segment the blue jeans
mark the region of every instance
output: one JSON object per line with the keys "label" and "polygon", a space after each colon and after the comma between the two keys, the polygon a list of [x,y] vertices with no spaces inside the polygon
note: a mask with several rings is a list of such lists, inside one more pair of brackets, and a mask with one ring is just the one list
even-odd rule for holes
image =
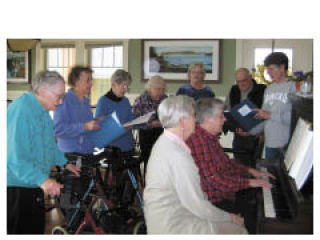
{"label": "blue jeans", "polygon": [[265,159],[268,160],[272,160],[280,157],[282,152],[282,148],[275,148],[265,147]]}

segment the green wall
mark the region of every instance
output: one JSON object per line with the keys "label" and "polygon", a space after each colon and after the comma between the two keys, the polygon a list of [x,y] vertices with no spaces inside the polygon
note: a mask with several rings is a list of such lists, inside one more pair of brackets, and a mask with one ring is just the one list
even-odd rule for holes
{"label": "green wall", "polygon": [[[236,59],[236,39],[229,39],[225,40],[221,40],[220,70],[220,83],[210,84],[206,84],[211,86],[217,96],[226,96],[230,88],[234,83],[234,74]],[[142,41],[138,39],[134,39],[129,41],[129,65],[128,67],[134,81],[131,84],[129,92],[133,94],[139,94],[144,87],[145,82],[142,79],[142,74],[141,70],[142,66]],[[187,81],[177,81],[173,82],[171,81],[167,81],[167,93],[174,94],[181,85],[187,83]]]}
{"label": "green wall", "polygon": [[[236,39],[227,39],[225,40],[221,40],[220,68],[220,83],[210,84],[207,85],[211,86],[217,96],[226,96],[230,88],[234,83],[234,75],[236,56]],[[142,79],[142,41],[139,39],[133,39],[129,41],[129,47],[128,51],[129,58],[128,69],[132,76],[133,80],[130,87],[129,93],[134,94],[140,94],[144,88],[145,83]],[[187,81],[167,81],[167,93],[174,94],[181,85],[187,83]],[[28,84],[7,84],[7,91],[13,90],[26,91],[30,88]],[[32,51],[32,63],[36,63],[35,55],[35,51]],[[32,64],[32,77],[35,73],[35,64]]]}
{"label": "green wall", "polygon": [[13,84],[9,83],[11,84],[7,84],[7,91],[28,91],[30,89],[30,85],[26,84],[15,83]]}

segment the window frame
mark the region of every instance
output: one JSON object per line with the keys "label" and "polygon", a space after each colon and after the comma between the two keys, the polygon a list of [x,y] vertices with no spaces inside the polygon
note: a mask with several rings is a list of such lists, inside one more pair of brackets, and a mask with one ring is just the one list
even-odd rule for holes
{"label": "window frame", "polygon": [[313,61],[311,56],[313,56],[313,39],[236,39],[236,69],[241,67],[245,67],[251,70],[254,66],[255,62],[254,57],[254,48],[270,48],[274,47],[274,49],[285,48],[290,48],[293,50],[292,57],[292,62],[291,64],[293,72],[299,70],[304,71],[308,71],[312,70],[313,66]]}
{"label": "window frame", "polygon": [[[123,43],[115,42],[108,42],[110,43],[100,44],[88,44],[86,47],[87,51],[88,49],[88,55],[87,53],[88,59],[88,65],[94,70],[95,67],[92,66],[92,50],[95,48],[103,48],[113,46],[122,46],[122,65],[121,69],[127,70],[125,68],[127,60],[129,59],[125,57],[128,56],[126,53],[125,45]],[[91,105],[94,106],[91,98],[92,92],[91,90],[90,97],[89,95]],[[100,67],[103,68],[117,68],[117,66],[113,66],[115,67]],[[108,85],[111,87],[111,75],[110,77],[110,81]],[[94,77],[93,75],[93,79],[95,79]],[[120,69],[119,67],[118,69]],[[129,89],[128,90],[129,92]],[[98,100],[97,101],[98,103]]]}
{"label": "window frame", "polygon": [[[74,48],[75,60],[74,65],[76,65],[76,57],[77,53],[76,48],[75,46],[67,45],[69,46],[64,45],[58,46],[60,45],[52,45],[54,46],[45,47],[44,55],[45,69],[46,71],[49,68],[48,63],[48,51],[49,49],[58,48]],[[68,87],[67,81],[67,78],[65,79],[66,85],[66,92]]]}
{"label": "window frame", "polygon": [[[119,43],[105,43],[107,44],[92,45],[88,45],[87,50],[88,48],[88,64],[92,69],[98,67],[93,67],[92,64],[92,49],[97,48],[101,48],[113,46],[122,46],[123,49],[122,53],[123,65],[121,69],[122,69],[126,70],[125,65],[126,65],[125,62],[126,61],[125,56],[125,46],[123,44]],[[116,67],[100,67],[103,68],[118,68]]]}
{"label": "window frame", "polygon": [[[47,53],[46,49],[56,47],[71,47],[75,48],[75,65],[79,65],[90,66],[90,50],[89,52],[90,47],[99,46],[104,46],[115,45],[115,44],[123,46],[123,69],[128,71],[129,59],[129,39],[43,39],[40,44],[36,45],[36,58],[41,60],[36,61],[35,72],[42,71],[47,69]],[[127,92],[130,93],[130,87]]]}

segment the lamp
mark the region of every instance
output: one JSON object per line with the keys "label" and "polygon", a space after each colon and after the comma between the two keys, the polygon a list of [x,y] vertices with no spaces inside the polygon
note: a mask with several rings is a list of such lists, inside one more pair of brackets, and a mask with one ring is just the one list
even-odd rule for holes
{"label": "lamp", "polygon": [[8,47],[11,51],[16,51],[21,52],[28,51],[34,48],[36,45],[40,40],[41,39],[7,39],[7,43]]}

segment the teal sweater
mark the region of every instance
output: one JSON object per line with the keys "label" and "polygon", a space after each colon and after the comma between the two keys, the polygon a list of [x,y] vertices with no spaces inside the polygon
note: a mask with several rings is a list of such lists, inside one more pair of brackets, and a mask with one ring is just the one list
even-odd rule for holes
{"label": "teal sweater", "polygon": [[7,186],[26,187],[35,188],[40,186],[49,176],[51,168],[56,165],[62,166],[67,162],[62,152],[58,148],[54,136],[53,123],[48,112],[41,106],[33,94],[30,92],[21,96],[9,105],[7,112]]}

